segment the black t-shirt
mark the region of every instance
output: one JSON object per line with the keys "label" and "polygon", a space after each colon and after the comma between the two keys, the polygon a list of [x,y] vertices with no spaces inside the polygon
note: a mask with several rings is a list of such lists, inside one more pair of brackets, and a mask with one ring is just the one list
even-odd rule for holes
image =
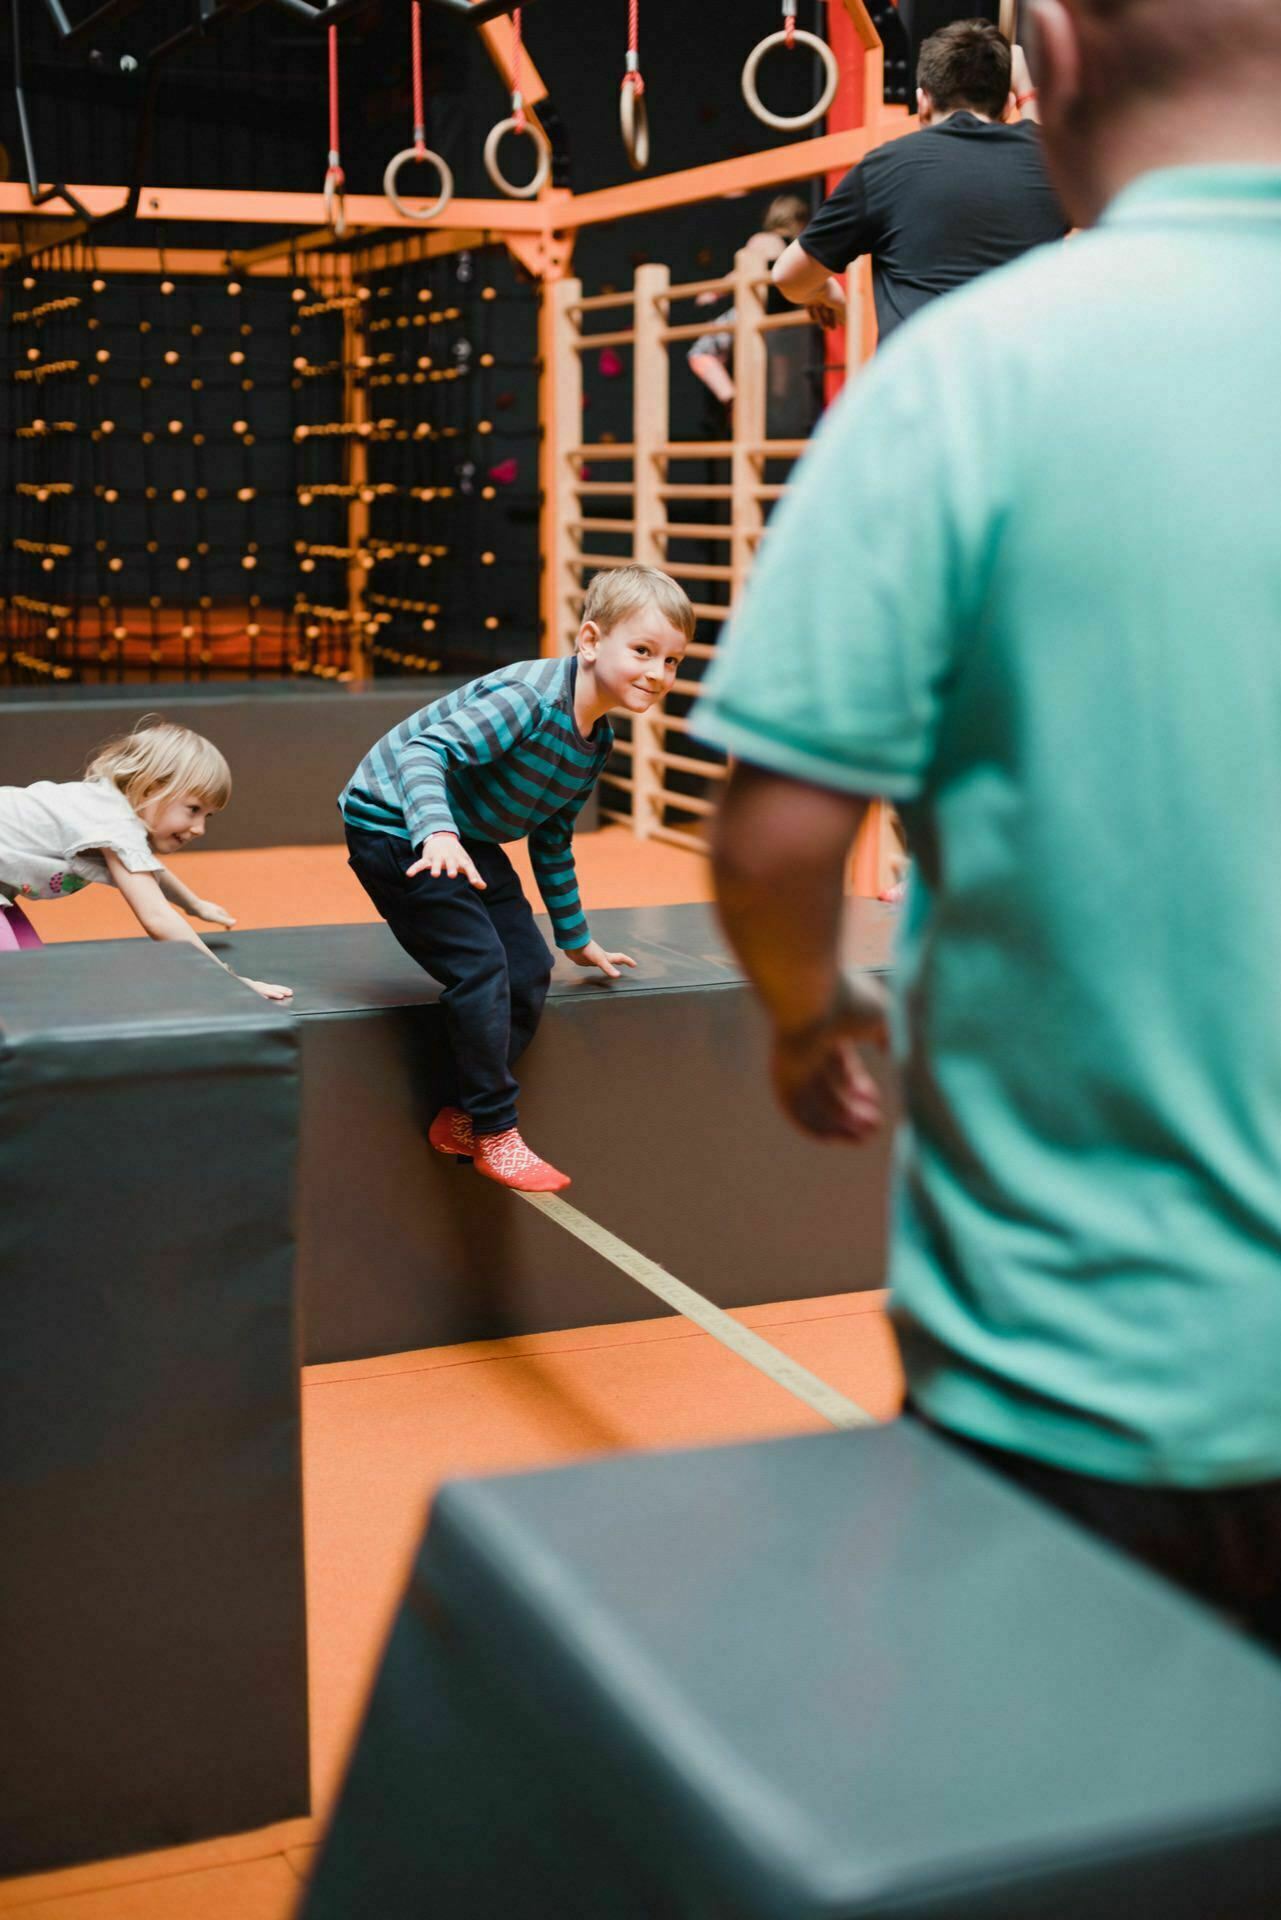
{"label": "black t-shirt", "polygon": [[1069,226],[1048,177],[1038,128],[1032,123],[989,123],[962,109],[943,122],[875,149],[841,181],[799,237],[802,249],[832,273],[841,273],[858,255],[872,255],[875,301],[881,340],[929,301],[1043,243],[1061,239]]}

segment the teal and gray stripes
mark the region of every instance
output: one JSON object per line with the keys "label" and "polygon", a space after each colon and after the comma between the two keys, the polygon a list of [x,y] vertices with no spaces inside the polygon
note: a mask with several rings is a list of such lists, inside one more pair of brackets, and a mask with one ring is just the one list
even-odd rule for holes
{"label": "teal and gray stripes", "polygon": [[603,720],[586,740],[578,731],[572,714],[577,659],[520,662],[477,679],[407,718],[372,748],[339,799],[344,819],[355,826],[404,838],[417,848],[436,830],[500,843],[528,837],[532,865],[559,947],[579,947],[590,938],[580,901],[572,851],[572,828],[608,757],[614,737]]}

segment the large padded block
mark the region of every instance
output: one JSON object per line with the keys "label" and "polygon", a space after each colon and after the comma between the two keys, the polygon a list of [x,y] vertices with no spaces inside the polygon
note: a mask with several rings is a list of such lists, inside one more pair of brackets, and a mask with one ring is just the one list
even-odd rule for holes
{"label": "large padded block", "polygon": [[293,1292],[292,1181],[298,1134],[298,1047],[295,1021],[186,950],[132,943],[56,947],[4,957],[0,975],[0,1496],[4,1541],[0,1580],[0,1873],[15,1873],[235,1832],[307,1812],[309,1801],[297,1353]]}
{"label": "large padded block", "polygon": [[[533,1145],[574,1174],[569,1201],[723,1306],[734,1307],[883,1285],[890,1132],[863,1152],[820,1151],[794,1131],[774,1106],[766,1078],[764,1021],[706,906],[597,912],[595,935],[640,963],[615,984],[559,958],[543,1024],[521,1067],[523,1128]],[[284,929],[214,940],[238,969],[295,986],[304,1060],[298,1252],[306,1360],[320,1363],[439,1344],[635,1319],[666,1310],[609,1264],[511,1195],[428,1150],[423,1135],[440,1096],[438,1074],[446,1042],[438,988],[380,926]],[[850,965],[885,969],[895,917],[891,909],[862,902],[850,923]]]}
{"label": "large padded block", "polygon": [[878,1431],[610,1461],[567,1470],[453,1485],[438,1495],[304,1912],[305,1920],[494,1920],[1027,1920],[1274,1920],[1281,1877],[1281,1666],[1193,1603],[907,1421]]}

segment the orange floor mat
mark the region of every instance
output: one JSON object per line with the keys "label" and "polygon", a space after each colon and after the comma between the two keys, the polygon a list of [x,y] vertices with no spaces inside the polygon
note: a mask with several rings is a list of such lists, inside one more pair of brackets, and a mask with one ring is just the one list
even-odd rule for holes
{"label": "orange floor mat", "polygon": [[[0,1883],[0,1914],[26,1913],[34,1920],[291,1920],[434,1488],[448,1477],[558,1464],[618,1450],[697,1445],[823,1430],[818,1417],[687,1323],[675,1317],[439,1349],[306,1369],[303,1389],[304,1459],[315,1818],[183,1848]],[[899,1406],[903,1384],[882,1295],[845,1295],[745,1309],[737,1316],[876,1415],[889,1418]]]}
{"label": "orange floor mat", "polygon": [[[379,917],[348,867],[344,847],[326,845],[223,851],[213,848],[171,857],[166,864],[197,893],[234,913],[241,930],[291,926],[360,923]],[[588,912],[609,908],[681,904],[711,899],[709,864],[701,856],[654,841],[640,842],[623,826],[610,826],[578,837],[575,847],[581,894]],[[94,885],[62,901],[23,903],[43,941],[82,941],[144,936],[124,901],[112,887]],[[508,849],[532,899],[537,897],[524,842]]]}

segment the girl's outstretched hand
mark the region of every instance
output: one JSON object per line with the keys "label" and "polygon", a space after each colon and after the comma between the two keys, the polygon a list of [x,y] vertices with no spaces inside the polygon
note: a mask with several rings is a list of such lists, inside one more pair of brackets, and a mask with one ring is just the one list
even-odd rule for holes
{"label": "girl's outstretched hand", "polygon": [[293,997],[293,989],[285,986],[255,980],[245,976],[236,976],[248,987],[265,999],[273,1001],[282,1001]]}
{"label": "girl's outstretched hand", "polygon": [[623,966],[634,968],[636,964],[635,960],[624,953],[607,951],[594,940],[579,948],[564,950],[568,958],[577,965],[584,967],[596,966],[606,977],[615,979],[620,977],[619,969]]}
{"label": "girl's outstretched hand", "polygon": [[229,930],[235,926],[236,918],[221,906],[208,900],[198,900],[193,903],[191,911],[193,917]]}

